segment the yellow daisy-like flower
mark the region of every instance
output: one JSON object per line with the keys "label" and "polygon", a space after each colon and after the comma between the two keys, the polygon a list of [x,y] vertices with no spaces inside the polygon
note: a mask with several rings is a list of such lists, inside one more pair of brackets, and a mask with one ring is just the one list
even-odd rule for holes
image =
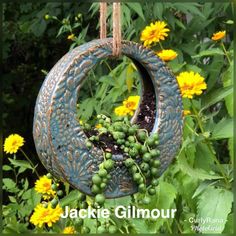
{"label": "yellow daisy-like flower", "polygon": [[98,129],[102,128],[102,125],[101,124],[97,124],[96,123],[95,128]]}
{"label": "yellow daisy-like flower", "polygon": [[47,200],[55,196],[56,194],[56,192],[55,191],[51,189],[52,185],[52,179],[47,178],[47,176],[45,175],[41,177],[40,176],[40,180],[39,178],[35,183],[35,191],[39,193],[43,194],[43,198],[46,200]]}
{"label": "yellow daisy-like flower", "polygon": [[116,108],[115,107],[115,111],[114,111],[117,116],[120,116],[133,115],[135,110],[137,109],[140,98],[140,96],[130,96],[125,100],[123,101],[123,105]]}
{"label": "yellow daisy-like flower", "polygon": [[157,54],[163,61],[167,61],[174,60],[178,55],[174,50],[170,49],[165,49],[167,50],[163,50],[157,53]]}
{"label": "yellow daisy-like flower", "polygon": [[226,33],[226,31],[221,31],[214,33],[211,39],[215,41],[217,41],[225,37]]}
{"label": "yellow daisy-like flower", "polygon": [[182,97],[184,97],[192,99],[194,94],[198,95],[202,94],[203,91],[201,90],[205,90],[207,88],[207,84],[205,82],[203,77],[199,74],[192,71],[188,72],[183,72],[178,75],[177,78],[178,83],[181,91]]}
{"label": "yellow daisy-like flower", "polygon": [[191,113],[191,111],[189,110],[184,110],[183,113],[184,116],[190,115]]}
{"label": "yellow daisy-like flower", "polygon": [[70,40],[74,40],[75,39],[75,35],[73,33],[69,35],[68,35],[67,39]]}
{"label": "yellow daisy-like flower", "polygon": [[69,226],[67,227],[65,227],[62,233],[65,234],[75,234],[76,232],[74,228],[75,227]]}
{"label": "yellow daisy-like flower", "polygon": [[116,107],[114,111],[117,116],[125,116],[129,114],[130,112],[130,111],[127,107],[123,106],[118,106],[120,107]]}
{"label": "yellow daisy-like flower", "polygon": [[30,220],[31,223],[41,228],[45,223],[46,225],[47,223],[48,227],[52,227],[52,224],[56,222],[60,219],[60,216],[63,212],[62,208],[58,205],[57,205],[55,209],[52,208],[50,202],[45,208],[44,206],[41,202],[40,204],[38,204],[34,210],[34,212],[31,217]]}
{"label": "yellow daisy-like flower", "polygon": [[123,106],[124,106],[128,109],[132,111],[136,110],[137,109],[140,98],[140,96],[129,96],[128,99],[124,100],[123,102]]}
{"label": "yellow daisy-like flower", "polygon": [[16,153],[20,147],[22,147],[24,144],[24,138],[17,134],[12,134],[6,138],[4,144],[4,152],[11,154]]}
{"label": "yellow daisy-like flower", "polygon": [[149,24],[151,25],[144,27],[146,28],[142,31],[140,40],[144,42],[144,46],[148,46],[152,44],[153,43],[159,42],[161,40],[165,40],[165,37],[169,36],[167,32],[171,31],[167,28],[166,29],[167,24],[163,21],[157,21],[154,23]]}

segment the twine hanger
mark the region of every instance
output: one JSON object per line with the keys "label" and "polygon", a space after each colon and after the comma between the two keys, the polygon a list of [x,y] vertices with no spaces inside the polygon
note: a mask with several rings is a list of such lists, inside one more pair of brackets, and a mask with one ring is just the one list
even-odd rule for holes
{"label": "twine hanger", "polygon": [[[113,5],[113,13],[112,17],[113,23],[113,56],[117,57],[120,56],[121,52],[121,25],[120,2],[114,2]],[[105,2],[100,2],[100,38],[103,39],[107,37],[107,28],[106,19],[107,7],[107,3]]]}

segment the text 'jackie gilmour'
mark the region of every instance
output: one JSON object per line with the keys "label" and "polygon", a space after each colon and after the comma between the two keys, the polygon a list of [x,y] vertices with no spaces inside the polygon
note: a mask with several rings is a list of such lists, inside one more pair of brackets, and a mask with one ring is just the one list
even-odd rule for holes
{"label": "text 'jackie gilmour'", "polygon": [[[126,207],[122,206],[117,206],[114,210],[114,215],[118,218],[150,218],[154,219],[161,218],[174,218],[174,216],[177,210],[175,209],[139,209],[134,206],[130,206]],[[83,218],[81,219],[88,218],[109,218],[111,214],[110,210],[105,208],[99,209],[101,208],[95,209],[94,209],[89,206],[88,209],[70,209],[67,205],[63,214],[61,214],[61,218]]]}

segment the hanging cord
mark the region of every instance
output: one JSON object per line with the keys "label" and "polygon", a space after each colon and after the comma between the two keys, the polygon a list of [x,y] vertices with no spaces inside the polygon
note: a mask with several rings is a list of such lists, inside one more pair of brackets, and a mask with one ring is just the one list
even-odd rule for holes
{"label": "hanging cord", "polygon": [[[113,22],[113,56],[118,57],[121,53],[121,21],[120,6],[120,2],[114,2],[113,5],[113,14],[112,18]],[[103,39],[107,37],[107,26],[106,21],[107,3],[105,2],[100,2],[100,38]]]}
{"label": "hanging cord", "polygon": [[107,32],[106,17],[107,7],[107,3],[105,2],[100,2],[100,38],[103,39],[107,37]]}
{"label": "hanging cord", "polygon": [[121,53],[121,23],[120,6],[120,2],[114,2],[113,5],[113,56],[114,56],[118,57]]}

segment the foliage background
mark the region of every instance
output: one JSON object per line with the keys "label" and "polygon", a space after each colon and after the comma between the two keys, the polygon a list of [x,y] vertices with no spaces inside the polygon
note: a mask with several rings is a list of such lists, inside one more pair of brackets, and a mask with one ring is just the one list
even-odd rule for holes
{"label": "foliage background", "polygon": [[[170,223],[161,220],[156,223],[132,221],[134,232],[150,232],[187,233],[192,232],[189,224],[183,220],[191,216],[207,216],[208,212],[220,201],[219,207],[224,210],[215,213],[217,217],[228,218],[224,232],[231,233],[233,216],[231,211],[232,193],[231,194],[233,152],[232,129],[233,122],[232,83],[233,63],[229,64],[226,60],[220,45],[215,45],[209,39],[214,32],[225,28],[228,34],[225,43],[232,62],[233,48],[232,42],[233,36],[233,7],[231,3],[210,2],[202,4],[192,3],[158,3],[145,1],[141,3],[122,3],[122,38],[139,42],[141,31],[151,22],[157,20],[165,20],[171,30],[169,37],[162,45],[166,48],[172,48],[179,53],[178,59],[168,64],[176,74],[184,70],[192,70],[199,73],[206,78],[208,89],[201,98],[197,98],[192,102],[184,101],[185,107],[193,111],[194,106],[204,130],[199,130],[199,121],[190,116],[186,118],[185,122],[195,133],[185,126],[183,145],[177,158],[162,178],[158,192],[158,206],[165,208],[177,206],[179,213],[175,221]],[[40,163],[36,154],[32,137],[32,124],[34,107],[37,94],[47,72],[70,48],[98,37],[98,4],[92,4],[84,2],[73,3],[8,3],[3,5],[3,71],[2,82],[4,86],[3,95],[3,134],[5,138],[12,133],[17,133],[26,138],[24,149],[38,167],[40,174],[47,173]],[[87,93],[91,85],[95,80],[92,74],[85,87],[80,106],[90,108],[82,112],[86,115],[82,119],[90,119],[94,114],[109,110],[107,102],[103,100],[99,94],[105,89],[114,98],[112,103],[117,104],[130,94],[135,93],[139,87],[138,76],[135,71],[130,72],[130,62],[125,58],[117,63],[109,61],[111,65],[111,71],[104,63],[95,69],[96,77],[102,77],[92,90],[91,94]],[[16,184],[13,171],[5,167],[4,174],[5,182],[4,203],[7,207],[5,213],[6,219],[4,223],[6,232],[26,232],[33,229],[28,222],[28,217],[36,203],[30,201],[30,194],[35,194],[32,189],[36,177],[29,168],[25,167],[20,174]],[[14,195],[30,190],[18,203],[14,199]],[[76,37],[74,41],[68,40],[67,36],[71,34],[71,26]],[[109,29],[111,33],[111,9],[109,9],[108,17]],[[60,20],[53,19],[45,20],[46,13]],[[6,166],[10,166],[7,154],[3,161]],[[28,209],[23,212],[19,209],[28,204]],[[97,99],[102,104],[97,111]],[[21,167],[19,163],[11,164],[16,168]],[[156,198],[152,203],[152,208],[156,203]],[[127,73],[131,79],[126,81]],[[222,181],[222,172],[226,180]],[[16,157],[23,160],[20,154]],[[114,82],[110,78],[118,78]],[[59,227],[55,232],[61,232]],[[219,162],[217,166],[215,160]],[[224,205],[225,200],[228,204]]]}

